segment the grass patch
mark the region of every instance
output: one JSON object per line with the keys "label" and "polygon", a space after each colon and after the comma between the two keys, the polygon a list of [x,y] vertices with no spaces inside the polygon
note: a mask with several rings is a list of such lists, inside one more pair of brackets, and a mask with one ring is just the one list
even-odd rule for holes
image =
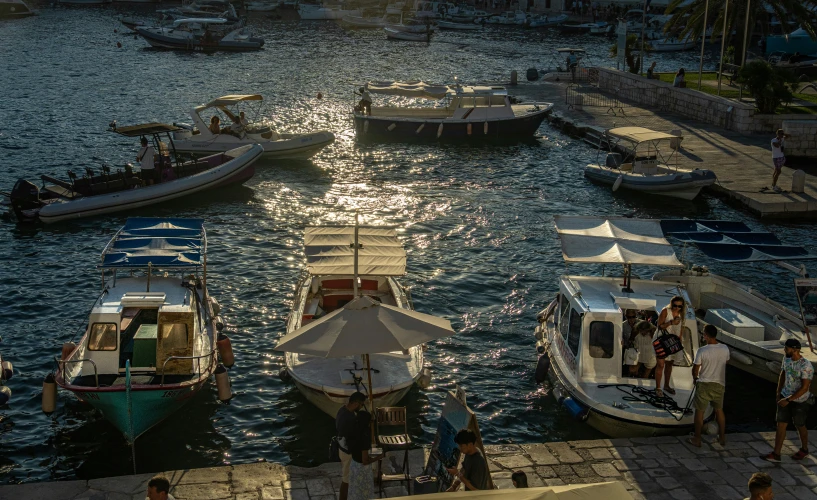
{"label": "grass patch", "polygon": [[813,115],[817,115],[817,107],[789,106],[791,107],[779,106],[776,110],[776,114],[796,114]]}
{"label": "grass patch", "polygon": [[809,94],[795,93],[794,96],[797,100],[798,99],[816,104],[817,104],[817,94]]}

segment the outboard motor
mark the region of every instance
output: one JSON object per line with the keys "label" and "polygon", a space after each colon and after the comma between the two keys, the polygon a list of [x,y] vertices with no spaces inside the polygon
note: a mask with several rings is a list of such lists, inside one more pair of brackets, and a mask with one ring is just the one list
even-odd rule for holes
{"label": "outboard motor", "polygon": [[10,199],[14,213],[19,221],[23,222],[35,220],[37,215],[32,215],[31,211],[41,207],[39,192],[39,188],[34,184],[24,179],[19,179],[15,184],[10,194]]}

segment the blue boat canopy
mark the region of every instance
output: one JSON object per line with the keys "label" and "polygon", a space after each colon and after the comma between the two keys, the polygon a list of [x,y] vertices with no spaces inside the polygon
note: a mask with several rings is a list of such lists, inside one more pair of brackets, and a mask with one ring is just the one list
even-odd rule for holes
{"label": "blue boat canopy", "polygon": [[203,225],[203,219],[153,218],[129,218],[124,226],[112,239],[103,251],[99,268],[107,269],[126,268],[146,268],[150,266],[160,268],[191,268],[203,266],[206,252],[206,235]]}

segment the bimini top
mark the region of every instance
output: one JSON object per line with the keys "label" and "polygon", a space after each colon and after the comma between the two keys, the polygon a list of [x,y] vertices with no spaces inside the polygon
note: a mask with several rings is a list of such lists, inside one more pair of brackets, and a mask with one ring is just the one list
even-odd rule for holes
{"label": "bimini top", "polygon": [[672,246],[665,238],[659,220],[634,219],[619,217],[556,216],[555,220],[557,231],[560,237],[564,261],[571,263],[611,263],[653,265],[676,267],[682,267],[682,263],[677,259]]}
{"label": "bimini top", "polygon": [[573,52],[582,53],[582,54],[586,52],[585,49],[575,48],[557,48],[556,51],[562,53],[566,53]]}
{"label": "bimini top", "polygon": [[102,252],[99,268],[107,269],[126,268],[145,268],[149,266],[166,269],[199,267],[205,265],[206,237],[202,219],[150,218],[129,218],[123,228],[119,230]]}
{"label": "bimini top", "polygon": [[405,82],[385,81],[369,82],[364,85],[371,93],[417,98],[434,99],[441,99],[445,97],[449,91],[449,87],[444,85],[439,85],[429,84],[418,80]]}
{"label": "bimini top", "polygon": [[620,127],[607,130],[605,134],[619,139],[626,140],[636,143],[669,139],[672,139],[678,137],[671,134],[655,131],[641,127]]}
{"label": "bimini top", "polygon": [[152,135],[177,131],[182,129],[174,125],[159,123],[148,123],[121,127],[116,127],[113,123],[110,130],[121,135],[129,137],[136,137],[146,135]]}
{"label": "bimini top", "polygon": [[694,244],[707,256],[722,262],[742,262],[788,260],[808,260],[817,258],[817,255],[810,254],[804,247],[785,245],[771,232],[763,231],[754,231],[741,222],[701,220],[661,220],[661,227],[666,236]]}
{"label": "bimini top", "polygon": [[[305,228],[304,239],[308,271],[313,275],[354,275],[354,258],[355,226],[309,226]],[[358,248],[358,276],[396,276],[405,274],[406,266],[406,253],[396,235],[396,229],[385,227],[358,226],[358,244],[362,247]]]}
{"label": "bimini top", "polygon": [[203,106],[196,109],[203,109],[220,106],[231,106],[243,101],[259,101],[263,100],[263,96],[256,94],[252,95],[229,95],[217,98]]}

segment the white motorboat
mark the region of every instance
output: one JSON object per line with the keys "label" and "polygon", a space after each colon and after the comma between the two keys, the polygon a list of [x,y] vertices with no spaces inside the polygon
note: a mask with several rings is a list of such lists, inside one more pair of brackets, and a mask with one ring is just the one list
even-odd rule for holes
{"label": "white motorboat", "polygon": [[520,10],[515,11],[508,11],[487,18],[485,22],[489,24],[510,25],[524,25],[528,18],[528,14]]}
{"label": "white motorboat", "polygon": [[559,31],[564,34],[579,34],[590,33],[591,30],[606,27],[608,23],[604,22],[574,23],[562,23],[556,26]]}
{"label": "white motorboat", "polygon": [[[671,386],[675,391],[674,396],[665,391],[662,398],[656,395],[655,378],[637,378],[624,371],[622,328],[625,310],[660,311],[675,294],[690,300],[684,288],[671,281],[631,279],[631,265],[681,267],[671,245],[663,236],[659,221],[618,218],[556,216],[555,221],[565,263],[624,265],[625,277],[599,277],[567,275],[559,277],[559,295],[538,317],[539,324],[535,331],[537,350],[541,355],[536,371],[537,381],[550,380],[550,392],[573,417],[612,437],[633,437],[684,434],[693,428],[692,396],[694,389],[692,365],[699,337],[694,313],[690,307],[681,328],[684,362],[676,362],[671,373]],[[709,417],[712,411],[710,406],[704,416]]]}
{"label": "white motorboat", "polygon": [[41,176],[43,184],[40,189],[33,183],[20,178],[6,200],[18,222],[39,222],[50,223],[112,213],[156,204],[195,194],[205,190],[243,182],[251,178],[254,172],[253,163],[263,155],[263,148],[256,144],[248,145],[188,162],[174,162],[162,137],[181,129],[167,124],[150,123],[142,125],[114,128],[114,132],[129,138],[152,136],[155,154],[154,164],[163,181],[152,185],[144,185],[139,175],[133,172],[130,165],[123,171],[113,173],[105,166],[100,176],[87,167],[85,177],[79,178],[70,170],[67,182],[45,175]]}
{"label": "white motorboat", "polygon": [[437,21],[437,25],[440,29],[453,30],[478,30],[483,28],[483,26],[479,24],[475,24],[474,22],[467,23],[461,22],[444,21],[440,20],[441,21]]}
{"label": "white motorboat", "polygon": [[659,38],[647,41],[651,50],[657,52],[672,52],[689,50],[697,47],[697,41],[692,39],[690,34],[684,38],[679,40],[677,37]]}
{"label": "white motorboat", "polygon": [[323,4],[319,4],[299,3],[298,8],[298,13],[301,20],[341,20],[345,16],[361,16],[361,11],[358,9],[351,9],[347,10],[338,5],[334,6]]}
{"label": "white motorboat", "polygon": [[[804,347],[800,353],[813,363],[817,363],[817,353],[808,347],[812,342],[804,330],[810,325],[813,332],[817,317],[809,318],[762,294],[753,286],[741,284],[722,276],[711,273],[707,266],[689,266],[679,270],[658,272],[652,279],[677,283],[684,287],[696,312],[700,330],[708,323],[718,327],[718,341],[730,347],[730,364],[741,370],[771,382],[778,382],[783,356],[783,345],[790,337],[799,340]],[[693,244],[706,256],[726,264],[743,264],[749,262],[762,262],[775,263],[796,272],[802,277],[805,273],[805,267],[796,268],[787,262],[817,259],[803,247],[785,245],[771,232],[753,231],[742,222],[695,220],[662,220],[661,224],[664,234],[686,244]],[[817,293],[810,302],[817,303]],[[811,390],[817,394],[817,387]]]}
{"label": "white motorboat", "polygon": [[[681,137],[640,127],[621,127],[606,130],[599,142],[599,156],[604,146],[609,149],[604,164],[594,163],[586,166],[584,173],[587,178],[596,182],[612,185],[614,191],[620,189],[691,200],[697,197],[701,189],[712,184],[717,180],[714,172],[703,169],[686,170],[678,168],[678,153]],[[657,143],[668,140],[671,153],[665,160]],[[675,166],[669,166],[674,156]],[[614,151],[622,151],[626,155],[622,158],[621,154]],[[646,149],[638,149],[641,145],[646,145]]]}
{"label": "white motorboat", "polygon": [[[293,308],[287,323],[288,334],[341,307],[357,296],[369,297],[381,303],[413,311],[410,298],[405,290],[394,278],[405,274],[406,254],[394,228],[357,226],[314,226],[305,228],[304,241],[307,264],[307,273],[297,286]],[[332,417],[355,391],[365,392],[367,387],[364,361],[361,356],[330,358],[285,352],[286,371],[307,400]],[[421,375],[423,368],[423,346],[416,346],[403,351],[370,355],[372,386],[372,393],[375,407],[394,406],[402,399]]]}
{"label": "white motorboat", "polygon": [[538,16],[532,17],[528,25],[528,26],[532,28],[547,27],[556,26],[568,20],[569,16],[565,14],[554,16],[547,14],[542,14]]}
{"label": "white motorboat", "polygon": [[388,21],[387,20],[388,15],[384,15],[383,17],[368,17],[345,15],[342,19],[342,23],[344,27],[358,29],[375,29],[384,28]]}
{"label": "white motorboat", "polygon": [[[175,132],[172,137],[172,142],[176,151],[199,155],[225,151],[236,147],[258,143],[263,149],[263,153],[266,158],[288,159],[304,159],[312,157],[325,147],[334,142],[336,136],[328,131],[320,131],[304,133],[280,133],[276,131],[273,123],[263,117],[263,99],[262,95],[227,95],[213,100],[190,111],[190,116],[193,121],[193,127]],[[230,127],[225,127],[217,134],[212,133],[201,113],[210,110],[215,114],[224,116],[222,123],[233,123],[239,118],[242,107],[248,110],[244,113],[252,118],[239,132]]]}
{"label": "white motorboat", "polygon": [[265,42],[263,38],[255,37],[251,29],[245,26],[236,28],[231,21],[221,18],[192,18],[174,20],[171,26],[136,27],[136,32],[153,47],[167,49],[210,52],[222,51],[239,52],[261,50]]}
{"label": "white motorboat", "polygon": [[22,0],[0,0],[0,19],[9,19],[26,17],[35,15],[35,12],[29,8],[27,4]]}
{"label": "white motorboat", "polygon": [[397,30],[389,27],[385,27],[384,30],[388,39],[419,42],[430,42],[432,33],[432,31],[423,32],[405,31]]}

